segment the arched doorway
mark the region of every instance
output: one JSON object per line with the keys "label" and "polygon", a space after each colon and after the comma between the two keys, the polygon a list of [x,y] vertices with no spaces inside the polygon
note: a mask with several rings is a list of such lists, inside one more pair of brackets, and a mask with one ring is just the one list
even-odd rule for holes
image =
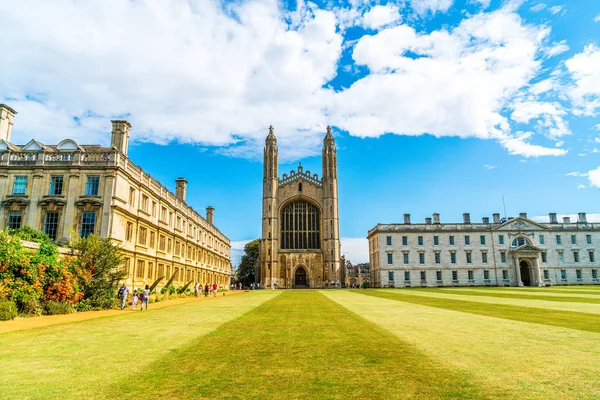
{"label": "arched doorway", "polygon": [[529,264],[525,261],[521,261],[519,265],[520,266],[520,270],[521,280],[524,286],[531,286],[531,280]]}
{"label": "arched doorway", "polygon": [[294,282],[294,287],[297,288],[306,288],[307,286],[307,277],[306,270],[302,267],[298,267],[295,273]]}

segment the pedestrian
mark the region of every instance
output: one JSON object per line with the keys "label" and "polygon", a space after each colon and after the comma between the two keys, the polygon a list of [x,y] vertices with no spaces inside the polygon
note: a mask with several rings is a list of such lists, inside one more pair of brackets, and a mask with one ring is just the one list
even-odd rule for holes
{"label": "pedestrian", "polygon": [[243,289],[242,288],[242,284],[241,281],[238,285],[239,290]]}
{"label": "pedestrian", "polygon": [[138,296],[138,291],[136,288],[133,292],[132,301],[132,306],[133,310],[137,310],[136,309],[139,297]]}
{"label": "pedestrian", "polygon": [[194,286],[194,291],[195,297],[198,297],[198,283],[196,282]]}
{"label": "pedestrian", "polygon": [[206,298],[209,294],[209,287],[208,283],[206,283],[204,289],[204,295]]}
{"label": "pedestrian", "polygon": [[148,310],[149,296],[150,292],[149,287],[149,285],[146,285],[142,292],[141,299],[142,301],[140,305],[140,312],[143,308],[144,302],[146,310]]}
{"label": "pedestrian", "polygon": [[257,289],[258,290],[260,290],[260,283],[256,283]]}
{"label": "pedestrian", "polygon": [[119,288],[118,296],[121,300],[121,310],[123,310],[124,309],[126,304],[125,304],[128,297],[129,290],[127,287],[125,281],[122,286],[122,287]]}
{"label": "pedestrian", "polygon": [[217,295],[217,291],[218,287],[216,283],[213,284],[213,289],[214,297],[218,296]]}

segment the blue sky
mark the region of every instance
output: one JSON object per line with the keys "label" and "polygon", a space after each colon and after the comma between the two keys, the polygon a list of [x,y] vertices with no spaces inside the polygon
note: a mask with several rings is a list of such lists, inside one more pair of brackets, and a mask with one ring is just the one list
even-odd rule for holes
{"label": "blue sky", "polygon": [[332,125],[338,148],[341,234],[345,253],[354,262],[367,260],[366,232],[378,223],[400,222],[405,212],[417,223],[437,211],[445,222],[461,221],[463,211],[471,213],[472,221],[502,211],[503,194],[509,216],[524,212],[535,218],[554,212],[572,214],[585,210],[592,219],[600,218],[597,199],[600,192],[600,4],[597,0],[558,1],[437,0],[318,2],[260,0],[229,2],[203,0],[151,1],[23,1],[18,8],[10,0],[0,0],[0,32],[5,39],[0,67],[0,101],[18,110],[11,142],[23,144],[33,137],[49,145],[69,136],[82,144],[109,144],[110,118],[127,118],[133,125],[129,157],[171,189],[179,175],[189,180],[188,202],[203,214],[207,204],[216,207],[216,225],[240,248],[244,242],[259,236],[262,181],[262,149],[269,124],[274,125],[280,148],[280,175],[296,167],[299,159],[305,168],[320,174],[320,148],[326,125]]}

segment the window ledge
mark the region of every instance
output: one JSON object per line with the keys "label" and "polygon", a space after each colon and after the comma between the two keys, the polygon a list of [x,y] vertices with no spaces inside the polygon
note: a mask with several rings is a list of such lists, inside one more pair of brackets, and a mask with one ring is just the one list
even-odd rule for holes
{"label": "window ledge", "polygon": [[26,198],[30,197],[26,194],[9,194],[5,196],[8,198]]}

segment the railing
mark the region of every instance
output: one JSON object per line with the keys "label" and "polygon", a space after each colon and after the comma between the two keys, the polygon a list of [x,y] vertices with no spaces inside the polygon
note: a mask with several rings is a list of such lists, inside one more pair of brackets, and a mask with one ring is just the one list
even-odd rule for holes
{"label": "railing", "polygon": [[9,166],[12,165],[37,165],[41,166],[46,165],[109,165],[114,164],[116,157],[116,152],[109,151],[91,152],[25,152],[16,152],[8,151],[0,153],[0,164]]}

